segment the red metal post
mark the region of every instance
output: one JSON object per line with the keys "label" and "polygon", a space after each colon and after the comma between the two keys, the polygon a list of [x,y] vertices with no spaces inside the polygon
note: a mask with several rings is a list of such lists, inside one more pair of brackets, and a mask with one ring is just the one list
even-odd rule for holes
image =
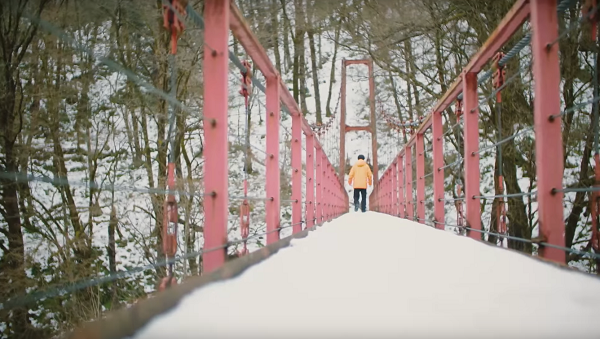
{"label": "red metal post", "polygon": [[319,225],[322,223],[322,200],[323,202],[322,195],[322,181],[323,183],[322,176],[322,150],[319,146],[316,149],[315,162],[316,160],[316,201],[315,205],[316,211],[316,224]]}
{"label": "red metal post", "polygon": [[[228,207],[228,76],[229,0],[206,0],[205,5],[204,16],[205,20],[204,71],[204,83],[212,85],[204,87],[204,119],[205,123],[204,137],[211,145],[205,149],[205,172],[204,183],[207,196],[204,202],[205,220],[204,243],[205,249],[217,248],[227,243]],[[205,253],[203,259],[203,273],[208,273],[220,267],[224,262],[226,254],[226,248],[221,250]]]}
{"label": "red metal post", "polygon": [[345,148],[346,134],[346,70],[346,61],[344,58],[342,61],[341,77],[340,100],[340,136],[339,143],[340,141],[339,156],[339,176],[342,181],[345,181],[345,176],[346,168],[345,170],[346,160]]}
{"label": "red metal post", "polygon": [[320,161],[321,163],[321,178],[322,186],[321,184],[322,196],[321,203],[322,215],[321,219],[322,219],[321,223],[327,222],[327,202],[328,204],[327,195],[327,162],[326,155],[323,149],[321,147],[321,157]]}
{"label": "red metal post", "polygon": [[386,203],[387,209],[386,213],[389,214],[391,214],[391,172],[389,169],[386,176],[386,190],[387,194],[386,195]]}
{"label": "red metal post", "polygon": [[279,137],[280,115],[280,104],[279,93],[280,89],[279,82],[280,80],[278,75],[267,78],[266,99],[267,103],[266,118],[266,151],[267,155],[266,164],[266,192],[267,196],[266,205],[266,217],[267,233],[267,245],[275,242],[279,240],[280,215],[280,179],[279,156]]}
{"label": "red metal post", "polygon": [[393,175],[394,173],[391,166],[389,170],[388,170],[387,191],[388,189],[388,214],[392,215],[393,214],[392,210],[394,207],[394,195],[393,197],[394,191],[394,186],[391,184],[395,181]]}
{"label": "red metal post", "polygon": [[421,133],[417,134],[416,143],[417,169],[417,214],[418,222],[425,223],[425,185],[425,177],[424,140],[424,135]]}
{"label": "red metal post", "polygon": [[381,196],[380,205],[383,213],[387,214],[387,177],[383,174],[381,182],[380,180],[381,190],[380,188]]}
{"label": "red metal post", "polygon": [[382,185],[381,189],[382,193],[382,205],[383,213],[387,214],[387,177],[385,172],[382,177]]}
{"label": "red metal post", "polygon": [[[465,180],[465,192],[466,214],[467,226],[475,230],[481,230],[480,199],[475,197],[480,195],[480,182],[479,159],[479,122],[477,73],[463,73],[463,81],[464,129],[464,158]],[[481,240],[481,233],[474,231],[467,232],[471,238]]]}
{"label": "red metal post", "polygon": [[[375,103],[375,84],[373,66],[373,61],[369,58],[366,63],[368,67],[369,77],[369,90],[370,116],[371,135],[372,149],[372,154],[373,174],[376,179],[378,176],[378,156],[377,152],[378,148],[377,141],[377,129]],[[376,181],[372,182],[376,185]]]}
{"label": "red metal post", "polygon": [[394,165],[393,162],[388,173],[388,203],[389,205],[388,210],[388,214],[390,215],[394,215],[394,186],[395,182],[394,177]]}
{"label": "red metal post", "polygon": [[388,213],[387,208],[388,210],[387,199],[387,176],[385,172],[384,173],[382,177],[382,185],[381,189],[382,193],[382,203],[383,213],[387,214]]}
{"label": "red metal post", "polygon": [[389,189],[388,180],[388,176],[386,171],[383,176],[383,185],[382,189],[383,193],[383,205],[384,213],[387,214],[388,214],[389,210],[388,212],[389,205],[388,207],[388,187]]}
{"label": "red metal post", "polygon": [[301,119],[301,114],[298,112],[294,112],[292,116],[292,161],[292,216],[293,232],[294,234],[302,231],[302,223],[301,225],[302,217],[302,142]]}
{"label": "red metal post", "polygon": [[337,199],[336,195],[335,178],[337,178],[337,174],[333,165],[333,164],[329,163],[329,183],[330,211],[330,220],[331,220],[336,217],[335,216],[335,211],[337,203],[336,199]]}
{"label": "red metal post", "polygon": [[314,156],[315,152],[314,145],[314,135],[306,135],[306,203],[306,228],[312,228],[315,223],[315,192],[314,179],[315,175],[314,166]]}
{"label": "red metal post", "polygon": [[[560,112],[560,87],[559,50],[558,43],[552,43],[558,36],[557,0],[531,0],[532,45],[534,88],[534,123],[536,143],[536,163],[538,196],[538,214],[540,229],[540,236],[547,242],[553,245],[565,246],[564,231],[563,193],[559,192],[553,193],[553,189],[561,190],[563,175],[563,156]],[[540,256],[561,263],[565,263],[565,253],[558,249],[540,246]]]}
{"label": "red metal post", "polygon": [[392,180],[393,180],[392,175],[391,166],[388,170],[387,176],[387,180],[386,184],[387,188],[387,214],[392,214],[392,191],[393,193]]}
{"label": "red metal post", "polygon": [[397,216],[398,216],[399,207],[398,202],[398,170],[399,166],[398,162],[398,158],[396,157],[393,162],[392,175],[392,205],[393,203],[392,211],[392,215]]}
{"label": "red metal post", "polygon": [[443,127],[442,114],[439,112],[433,112],[432,122],[433,162],[433,174],[434,196],[434,213],[435,227],[439,229],[444,229],[445,215],[444,206],[445,208],[444,187],[444,170],[439,170],[444,166],[443,151]]}
{"label": "red metal post", "polygon": [[405,218],[405,207],[404,202],[405,204],[404,181],[404,175],[405,171],[404,156],[400,155],[398,159],[399,163],[399,175],[398,179],[399,201],[399,207],[398,216],[402,218]]}
{"label": "red metal post", "polygon": [[413,196],[412,171],[412,147],[406,145],[404,155],[405,153],[405,176],[406,184],[405,182],[406,188],[406,218],[410,220],[414,220]]}
{"label": "red metal post", "polygon": [[331,174],[330,176],[331,165],[327,159],[324,154],[324,160],[326,164],[324,168],[325,182],[324,191],[325,197],[324,201],[325,205],[325,218],[326,222],[331,220]]}
{"label": "red metal post", "polygon": [[380,195],[378,205],[380,208],[382,213],[385,213],[385,207],[386,209],[385,202],[385,178],[386,177],[382,176],[382,181],[381,179],[378,183],[378,190],[380,193]]}

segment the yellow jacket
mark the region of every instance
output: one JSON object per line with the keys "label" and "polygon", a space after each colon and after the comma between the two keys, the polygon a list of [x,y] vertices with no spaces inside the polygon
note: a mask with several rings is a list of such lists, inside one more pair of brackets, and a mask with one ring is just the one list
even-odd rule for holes
{"label": "yellow jacket", "polygon": [[351,185],[353,180],[354,182],[353,188],[358,189],[366,189],[368,184],[370,187],[372,184],[372,173],[368,164],[363,160],[359,159],[352,168],[349,174],[348,184]]}

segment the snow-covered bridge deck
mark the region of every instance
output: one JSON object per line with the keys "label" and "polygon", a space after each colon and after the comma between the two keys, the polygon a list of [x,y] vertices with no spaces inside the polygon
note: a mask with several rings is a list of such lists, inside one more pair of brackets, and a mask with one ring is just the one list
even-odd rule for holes
{"label": "snow-covered bridge deck", "polygon": [[522,337],[533,338],[556,338],[563,337],[590,338],[599,336],[596,320],[600,311],[600,280],[593,277],[519,254],[408,221],[373,212],[347,214],[313,231],[305,238],[292,240],[290,245],[264,261],[251,267],[237,277],[208,285],[189,294],[172,310],[157,317],[139,331],[133,338],[360,338],[408,337],[413,338],[449,337],[474,338]]}

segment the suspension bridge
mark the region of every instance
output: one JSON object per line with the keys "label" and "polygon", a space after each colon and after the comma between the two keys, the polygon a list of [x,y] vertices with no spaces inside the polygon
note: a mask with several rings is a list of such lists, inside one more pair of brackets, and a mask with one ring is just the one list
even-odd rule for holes
{"label": "suspension bridge", "polygon": [[[323,125],[310,125],[238,7],[230,0],[206,0],[203,15],[175,0],[165,2],[165,26],[171,33],[171,70],[174,75],[178,35],[190,23],[204,31],[203,81],[205,85],[202,114],[205,146],[203,192],[192,194],[204,196],[203,249],[178,256],[178,195],[189,194],[177,189],[174,152],[169,153],[166,190],[144,189],[140,191],[165,195],[162,236],[165,261],[3,301],[1,308],[10,310],[40,300],[111,282],[151,268],[167,267],[167,276],[161,280],[156,295],[72,331],[70,338],[147,338],[167,335],[181,337],[280,336],[388,336],[392,335],[486,337],[521,335],[529,337],[550,337],[567,334],[578,337],[596,337],[595,314],[599,308],[599,279],[566,266],[567,256],[575,255],[600,264],[600,236],[597,229],[599,204],[600,160],[598,153],[598,75],[594,79],[594,98],[580,105],[594,105],[592,121],[595,127],[595,185],[587,187],[565,186],[562,117],[577,108],[562,106],[558,41],[574,28],[559,29],[558,15],[572,5],[570,0],[518,0],[499,25],[425,117],[403,122],[377,108],[372,59],[343,60],[339,111]],[[254,195],[245,170],[243,195],[231,195],[228,178],[230,130],[228,122],[230,60],[239,70],[246,115],[253,86],[266,95],[264,119],[266,126],[264,197]],[[349,213],[345,134],[357,131],[370,132],[374,185],[366,213]],[[502,159],[503,145],[527,133],[534,135],[536,190],[513,193],[504,184]],[[533,108],[532,125],[502,136],[502,91],[516,79],[531,76]],[[578,249],[565,245],[564,195],[579,192],[591,194],[592,235],[588,247]],[[365,65],[369,73],[370,124],[364,127],[346,124],[346,66]],[[513,232],[507,219],[509,198],[528,198],[537,210],[538,236],[528,237]],[[376,118],[382,117],[391,129],[404,133],[409,139],[379,175]],[[170,103],[169,136],[175,133],[175,111],[190,109],[176,99],[173,75],[171,93],[162,92],[112,60],[102,59],[105,64]],[[483,153],[496,151],[498,188],[493,195],[482,194],[480,159]],[[479,105],[495,99],[497,139],[490,143],[480,139],[480,125],[491,123],[480,118]],[[202,257],[202,274],[178,283],[173,264],[191,257]],[[266,231],[250,235],[250,204],[253,200],[264,202]],[[291,138],[291,182],[282,182],[280,151],[283,132]],[[239,212],[241,239],[229,240],[228,231],[232,205]],[[493,201],[494,226],[488,230],[482,226],[482,201]],[[596,31],[597,5],[586,2],[579,23],[590,23]],[[229,50],[230,31],[250,58],[242,61]],[[450,168],[464,173],[452,192],[448,192],[445,175]],[[523,58],[523,49],[530,49],[530,58],[506,77],[507,65],[512,58]],[[507,248],[508,242],[525,242],[535,249],[533,256]],[[458,136],[458,152],[449,163],[446,140],[449,135]],[[19,181],[42,181],[60,185],[60,180],[15,174],[8,179]],[[337,123],[338,140],[325,142],[319,137]],[[254,251],[247,247],[249,240],[266,236],[266,246]],[[508,47],[509,40],[526,25],[530,30],[523,39]],[[69,43],[69,38],[41,20],[39,26]],[[480,98],[478,91],[491,80],[493,91],[489,97]],[[292,208],[289,223],[281,221],[284,203]],[[291,117],[291,132],[281,125],[282,113]],[[445,205],[452,204],[456,212],[449,223]],[[284,187],[291,186],[290,199],[281,198]],[[245,166],[252,145],[245,139]],[[264,85],[251,70],[253,66],[263,75]],[[112,187],[131,192],[131,187]],[[233,255],[227,250],[241,246]],[[291,229],[290,237],[281,235]]]}

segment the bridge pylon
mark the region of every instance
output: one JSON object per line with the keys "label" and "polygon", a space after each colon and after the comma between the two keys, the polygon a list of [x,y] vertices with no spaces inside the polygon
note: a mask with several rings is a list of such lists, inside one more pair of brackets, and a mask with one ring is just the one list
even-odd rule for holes
{"label": "bridge pylon", "polygon": [[[371,59],[358,59],[352,60],[342,59],[342,66],[341,91],[340,131],[340,149],[339,176],[343,182],[346,170],[345,136],[347,132],[356,131],[366,131],[371,133],[372,149],[373,182],[375,190],[377,187],[378,172],[377,151],[377,137],[376,124],[375,101],[375,86],[373,70],[373,63]],[[369,77],[369,85],[370,121],[368,125],[362,126],[350,126],[346,124],[346,67],[354,64],[365,65],[368,67]]]}

